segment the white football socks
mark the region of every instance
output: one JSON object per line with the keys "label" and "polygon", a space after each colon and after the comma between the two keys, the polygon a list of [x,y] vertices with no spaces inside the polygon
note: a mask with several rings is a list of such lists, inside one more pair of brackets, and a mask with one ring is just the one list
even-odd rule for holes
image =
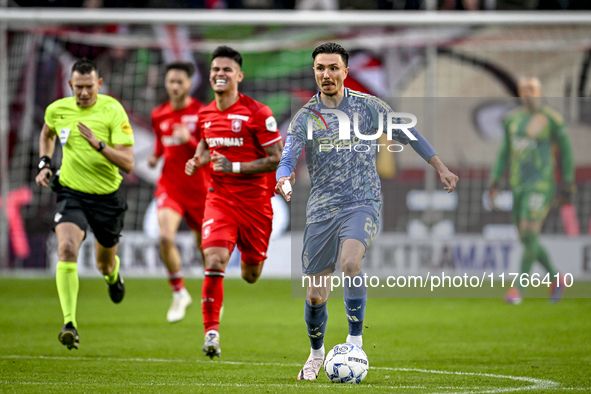
{"label": "white football socks", "polygon": [[322,347],[318,349],[311,349],[311,355],[314,357],[319,358],[323,358],[324,360],[325,354],[325,348],[323,344]]}
{"label": "white football socks", "polygon": [[348,343],[354,344],[355,345],[361,349],[362,349],[363,345],[363,342],[362,335],[356,336],[348,335],[346,341]]}

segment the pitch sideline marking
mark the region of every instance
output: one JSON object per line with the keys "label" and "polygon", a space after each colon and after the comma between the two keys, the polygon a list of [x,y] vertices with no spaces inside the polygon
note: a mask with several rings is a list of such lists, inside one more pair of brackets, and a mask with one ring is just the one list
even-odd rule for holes
{"label": "pitch sideline marking", "polygon": [[[385,367],[370,367],[370,369],[408,372],[415,372],[452,375],[478,376],[501,379],[507,379],[532,383],[534,385],[512,388],[506,388],[478,391],[462,391],[462,393],[478,393],[482,394],[510,392],[528,390],[551,389],[559,389],[560,383],[548,380],[508,375],[503,375],[475,372],[447,371],[421,369],[415,368]],[[0,358],[11,359],[38,359],[100,361],[144,362],[183,363],[189,362],[202,363],[212,363],[208,360],[186,360],[143,358],[83,357],[43,356],[0,355]],[[248,365],[269,366],[292,367],[299,367],[301,364],[289,363],[272,363],[229,361],[217,360],[215,363],[234,365]],[[381,388],[389,388],[393,389],[400,388],[429,388],[421,386],[375,386],[367,385],[364,387]],[[216,386],[225,385],[237,387],[256,384],[221,384],[203,384]],[[437,387],[434,389],[462,389],[459,387]],[[578,388],[567,388],[573,390],[581,390]],[[272,384],[267,384],[259,386],[272,386]],[[334,387],[334,385],[326,385],[326,387]],[[297,387],[297,383],[292,386]],[[14,384],[19,382],[10,382]],[[282,386],[289,386],[284,384]]]}

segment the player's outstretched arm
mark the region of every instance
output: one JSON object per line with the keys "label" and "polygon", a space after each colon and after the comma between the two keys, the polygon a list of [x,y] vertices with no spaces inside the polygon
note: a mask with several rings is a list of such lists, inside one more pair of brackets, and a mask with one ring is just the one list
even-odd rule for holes
{"label": "player's outstretched arm", "polygon": [[576,189],[575,182],[575,172],[574,159],[570,139],[563,124],[558,129],[555,137],[559,150],[559,155],[561,163],[560,167],[561,175],[561,183],[559,186],[557,199],[560,204],[572,204],[572,199]]}
{"label": "player's outstretched arm", "polygon": [[283,176],[279,178],[275,190],[283,196],[288,203],[291,200],[292,192],[292,185],[295,184],[295,172],[291,172],[290,177]]}
{"label": "player's outstretched arm", "polygon": [[[50,160],[54,153],[55,145],[56,132],[49,127],[46,123],[44,123],[42,129],[40,136],[40,141],[39,158],[47,158]],[[51,163],[45,160],[44,164],[40,162],[40,165],[44,165],[46,167],[40,168],[35,180],[38,185],[45,187],[49,187],[49,179],[52,174],[51,168],[50,170]]]}
{"label": "player's outstretched arm", "polygon": [[498,156],[490,175],[489,196],[492,208],[496,210],[495,201],[496,197],[498,193],[499,182],[507,166],[509,160],[510,148],[509,150],[510,143],[508,134],[505,128],[505,133]]}
{"label": "player's outstretched arm", "polygon": [[264,148],[265,152],[269,156],[249,162],[231,162],[223,155],[217,152],[213,152],[211,159],[213,163],[213,171],[219,172],[232,173],[258,174],[271,172],[276,170],[281,158],[283,147],[282,141],[278,141],[278,142],[270,146]]}
{"label": "player's outstretched arm", "polygon": [[508,164],[509,158],[509,142],[507,133],[506,132],[502,143],[501,148],[498,154],[497,159],[492,169],[490,174],[489,189],[489,198],[491,206],[493,210],[498,210],[496,203],[496,198],[499,192],[499,187],[500,181],[505,170]]}
{"label": "player's outstretched arm", "polygon": [[441,181],[447,186],[443,188],[448,191],[448,193],[452,192],[456,187],[457,182],[459,181],[459,177],[451,172],[443,163],[436,154],[429,159],[429,163],[435,168],[439,175],[441,180]]}

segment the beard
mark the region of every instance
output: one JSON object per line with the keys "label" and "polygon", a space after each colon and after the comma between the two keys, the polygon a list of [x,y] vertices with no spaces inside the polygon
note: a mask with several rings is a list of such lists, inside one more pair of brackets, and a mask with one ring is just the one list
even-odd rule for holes
{"label": "beard", "polygon": [[336,96],[339,92],[340,89],[337,89],[336,84],[334,85],[330,85],[335,87],[335,90],[333,92],[329,93],[328,93],[323,89],[321,87],[321,90],[322,94],[328,97],[332,97]]}

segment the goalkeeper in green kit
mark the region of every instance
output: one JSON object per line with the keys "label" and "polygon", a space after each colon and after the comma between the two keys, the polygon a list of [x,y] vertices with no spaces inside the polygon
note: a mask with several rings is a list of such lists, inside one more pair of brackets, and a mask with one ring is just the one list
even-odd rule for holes
{"label": "goalkeeper in green kit", "polygon": [[[539,233],[557,192],[560,204],[570,203],[574,192],[574,168],[572,151],[570,141],[565,129],[564,120],[558,112],[541,103],[541,84],[537,78],[525,78],[519,81],[518,90],[523,105],[510,113],[504,120],[505,135],[499,155],[491,175],[490,197],[493,204],[497,191],[499,181],[507,165],[509,166],[510,184],[513,194],[513,217],[518,229],[520,238],[524,248],[521,263],[520,275],[515,282],[517,286],[510,289],[505,298],[506,303],[519,304],[522,300],[523,290],[520,279],[522,274],[528,274],[534,261],[539,261],[548,272],[551,285],[550,301],[557,302],[561,300],[564,287],[562,276],[558,280],[557,272],[544,248],[539,241]],[[561,176],[562,183],[557,191],[555,179],[555,145],[559,149]]]}

